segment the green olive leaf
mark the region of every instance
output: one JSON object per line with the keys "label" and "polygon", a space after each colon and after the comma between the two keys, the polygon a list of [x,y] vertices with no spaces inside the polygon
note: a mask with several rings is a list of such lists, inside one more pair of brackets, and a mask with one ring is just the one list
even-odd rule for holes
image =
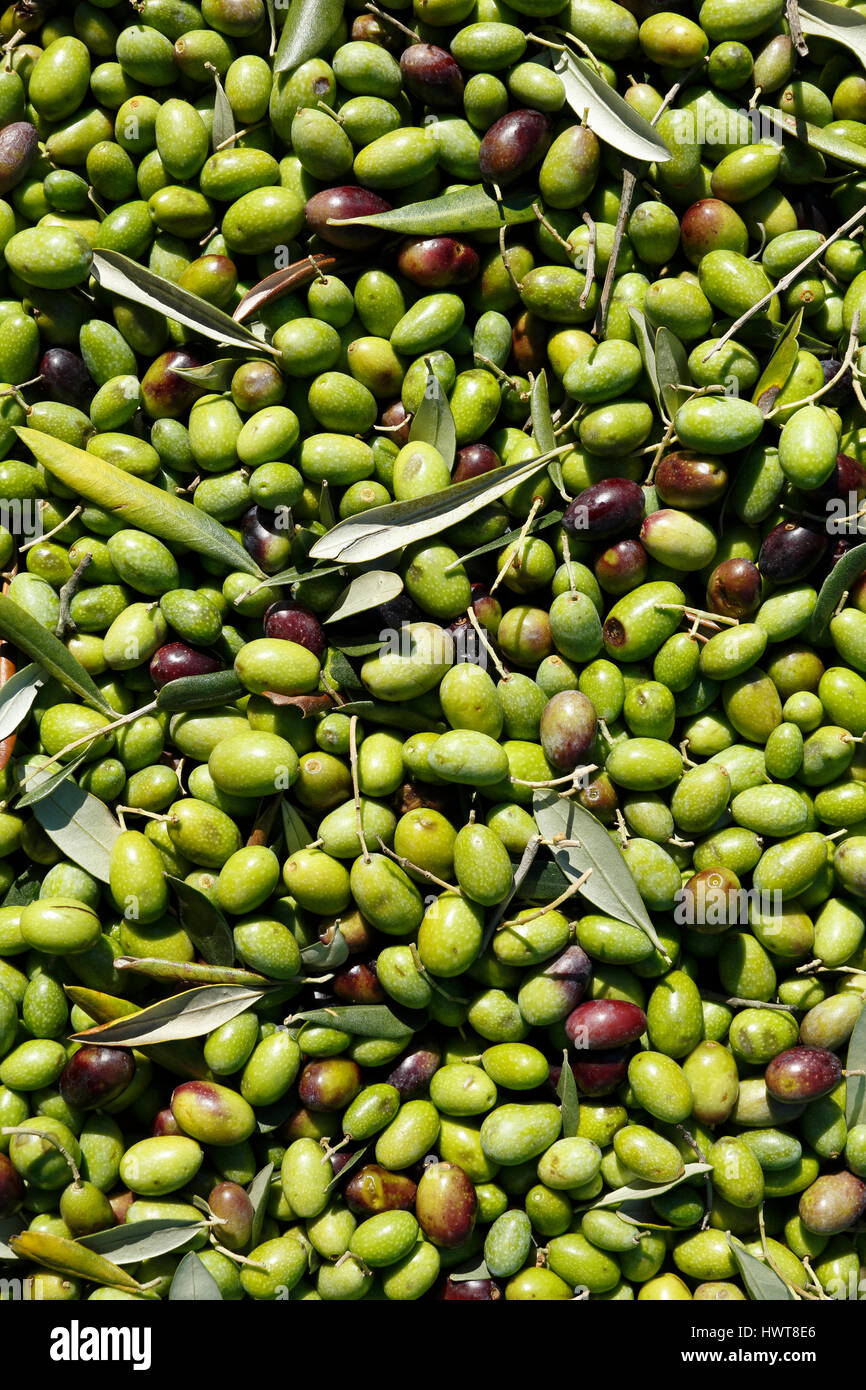
{"label": "green olive leaf", "polygon": [[230,704],[248,693],[235,675],[233,669],[195,676],[179,678],[169,682],[157,692],[157,707],[162,710],[179,712]]}
{"label": "green olive leaf", "polygon": [[426,378],[424,394],[418,408],[412,418],[409,433],[410,442],[421,442],[436,448],[444,460],[450,472],[453,468],[456,451],[456,429],[448,398],[439,380],[426,358]]}
{"label": "green olive leaf", "polygon": [[567,888],[568,880],[563,872],[556,864],[537,859],[530,866],[520,887],[519,897],[528,901],[551,901],[560,896]]}
{"label": "green olive leaf", "polygon": [[14,733],[18,731],[27,718],[40,690],[46,682],[47,676],[36,663],[31,663],[15,673],[0,689],[0,741],[4,740]]}
{"label": "green olive leaf", "polygon": [[157,958],[119,956],[114,959],[115,968],[122,972],[130,972],[151,978],[195,985],[239,985],[252,988],[267,988],[272,983],[267,977],[241,968],[166,960]]}
{"label": "green olive leaf", "polygon": [[335,606],[324,620],[326,624],[343,621],[396,598],[403,590],[403,582],[400,576],[390,571],[372,570],[359,575],[353,579],[340,596]]}
{"label": "green olive leaf", "polygon": [[270,1184],[274,1169],[274,1164],[270,1162],[256,1174],[246,1191],[253,1208],[252,1228],[249,1245],[252,1249],[258,1244],[266,1212]]}
{"label": "green olive leaf", "polygon": [[[59,640],[27,612],[5,594],[0,594],[0,634],[34,661],[47,676],[52,677],[82,699],[86,704],[102,713],[112,716],[116,714],[85,669]],[[35,438],[49,440],[49,436],[28,430]],[[89,461],[94,460],[94,455],[81,455]]]}
{"label": "green olive leaf", "polygon": [[121,827],[105,803],[82,789],[72,781],[66,780],[33,805],[33,813],[42,828],[67,859],[83,868],[101,882],[109,883],[109,860],[112,847],[121,833]]}
{"label": "green olive leaf", "polygon": [[34,804],[45,798],[70,777],[89,755],[89,745],[77,753],[71,761],[59,767],[55,766],[51,772],[47,769],[38,772],[27,781],[28,790],[15,801],[16,811]]}
{"label": "green olive leaf", "polygon": [[311,835],[298,812],[284,797],[281,802],[281,813],[286,853],[290,856],[298,851],[307,847],[311,842]]}
{"label": "green olive leaf", "polygon": [[866,146],[840,135],[827,133],[820,127],[812,124],[800,118],[788,115],[772,107],[762,106],[758,108],[763,116],[772,121],[787,134],[793,136],[803,144],[838,162],[859,168],[866,168]]}
{"label": "green olive leaf", "polygon": [[566,46],[551,64],[565,86],[566,100],[573,111],[596,135],[620,153],[645,162],[663,163],[671,159],[671,152],[662,138],[647,121],[634,110],[595,70],[590,63]]}
{"label": "green olive leaf", "polygon": [[745,1251],[727,1232],[727,1241],[751,1301],[794,1301],[794,1294],[784,1281],[766,1263]]}
{"label": "green olive leaf", "polygon": [[257,337],[221,310],[151,271],[139,263],[114,250],[99,250],[93,252],[92,273],[98,284],[106,291],[156,311],[191,328],[197,335],[237,348],[249,355],[260,356],[265,353],[279,357],[279,351]]}
{"label": "green olive leaf", "polygon": [[860,14],[848,9],[837,3],[828,3],[824,0],[799,0],[798,6],[801,26],[804,33],[829,40],[847,48],[858,57],[862,65],[866,68],[866,22]]}
{"label": "green olive leaf", "polygon": [[[862,1075],[853,1076],[849,1074],[846,1079],[846,1118],[849,1131],[856,1125],[866,1123],[866,1076]],[[846,1069],[849,1073],[853,1071],[866,1071],[866,1006],[861,1011],[850,1036],[847,1052]]]}
{"label": "green olive leaf", "polygon": [[483,1257],[474,1256],[447,1271],[451,1280],[456,1283],[487,1279],[491,1278],[490,1272]]}
{"label": "green olive leaf", "polygon": [[337,30],[343,17],[344,0],[292,0],[282,31],[274,62],[274,74],[290,73],[320,52]]}
{"label": "green olive leaf", "polygon": [[818,642],[822,639],[842,597],[866,570],[866,541],[850,549],[834,566],[822,584],[808,630],[810,642]]}
{"label": "green olive leaf", "polygon": [[415,1030],[410,1024],[401,1019],[386,1005],[339,1005],[306,1011],[294,1015],[294,1019],[340,1030],[355,1036],[389,1039],[408,1039]]}
{"label": "green olive leaf", "polygon": [[[579,891],[601,911],[617,920],[637,927],[647,935],[658,951],[665,953],[624,858],[600,822],[581,806],[554,791],[538,790],[533,796],[533,811],[540,833],[551,845],[552,856],[567,878],[573,881],[591,869],[590,875]],[[570,842],[563,848],[556,847],[559,840]]]}
{"label": "green olive leaf", "polygon": [[[547,374],[543,368],[534,381],[531,396],[531,412],[532,432],[536,445],[542,453],[550,453],[556,449],[556,438],[550,404]],[[563,498],[569,498],[564,486],[560,458],[556,457],[550,463],[548,469],[551,480]]]}
{"label": "green olive leaf", "polygon": [[567,1138],[576,1136],[578,1132],[579,1114],[579,1099],[575,1079],[569,1062],[567,1048],[563,1052],[561,1073],[557,1087],[557,1094],[560,1100],[562,1116],[562,1137]]}
{"label": "green olive leaf", "polygon": [[[202,510],[99,458],[52,436],[27,428],[18,428],[16,432],[46,471],[72,489],[87,501],[108,511],[125,524],[224,564],[228,570],[241,571],[259,579],[261,572],[250,555],[221,524]],[[4,598],[0,610],[0,631],[19,646],[20,642],[4,629],[4,613],[11,600]],[[46,656],[37,651],[29,652],[51,674],[56,674],[47,663]],[[53,639],[66,654],[68,664],[78,665],[57,640]],[[107,706],[93,685],[100,700],[99,709]],[[92,694],[86,701],[93,704]]]}
{"label": "green olive leaf", "polygon": [[372,1143],[368,1143],[354,1153],[332,1179],[326,1191],[330,1192],[364,1162],[372,1147]]}
{"label": "green olive leaf", "polygon": [[236,134],[234,115],[218,73],[213,72],[215,87],[212,132],[212,149],[215,153],[220,148],[229,146],[234,139]]}
{"label": "green olive leaf", "polygon": [[655,345],[652,338],[643,311],[630,304],[627,310],[635,330],[637,343],[643,362],[659,411],[664,415],[665,411],[662,389],[657,372]]}
{"label": "green olive leaf", "polygon": [[764,416],[768,415],[785,384],[796,362],[799,349],[799,335],[802,324],[803,312],[802,306],[787,323],[782,334],[777,341],[770,358],[759,379],[752,397],[752,403],[758,406]]}
{"label": "green olive leaf", "polygon": [[663,326],[657,330],[654,349],[655,373],[667,418],[672,418],[683,401],[693,390],[686,351],[680,339],[667,327]]}
{"label": "green olive leaf", "polygon": [[102,1286],[137,1292],[142,1292],[142,1286],[127,1272],[76,1241],[47,1233],[28,1230],[10,1238],[9,1243],[14,1252],[21,1258],[35,1262],[45,1268]]}
{"label": "green olive leaf", "polygon": [[159,1001],[130,1015],[71,1036],[69,1040],[96,1043],[101,1046],[137,1046],[178,1041],[203,1036],[243,1012],[270,992],[266,987],[250,988],[231,985],[205,985]]}
{"label": "green olive leaf", "polygon": [[349,955],[349,946],[338,924],[330,941],[319,940],[301,950],[301,960],[305,969],[314,973],[322,973],[335,968],[344,963]]}
{"label": "green olive leaf", "polygon": [[184,881],[171,875],[165,875],[174,897],[179,924],[190,938],[205,963],[212,966],[231,967],[235,957],[232,932],[219,908],[203,893]]}
{"label": "green olive leaf", "polygon": [[69,998],[98,1023],[108,1022],[139,1012],[139,1006],[122,998],[82,986],[72,985],[65,985],[64,990]]}
{"label": "green olive leaf", "polygon": [[318,508],[319,520],[324,526],[326,530],[330,529],[336,524],[337,516],[334,507],[332,492],[326,480],[320,485]]}
{"label": "green olive leaf", "polygon": [[168,1295],[169,1301],[223,1301],[223,1296],[215,1279],[194,1252],[189,1252],[180,1262],[173,1276]]}
{"label": "green olive leaf", "polygon": [[388,211],[340,219],[330,218],[328,224],[337,226],[359,224],[374,226],[392,233],[428,235],[471,233],[536,221],[533,202],[537,200],[537,194],[505,194],[499,203],[481,184],[477,184],[427,200],[394,208]]}
{"label": "green olive leaf", "polygon": [[438,534],[471,516],[487,503],[497,500],[516,486],[539,472],[550,460],[549,454],[497,469],[487,474],[452,485],[438,493],[422,498],[386,504],[345,520],[316,542],[310,553],[313,558],[358,563],[372,561],[415,542]]}
{"label": "green olive leaf", "polygon": [[630,1184],[607,1193],[597,1200],[586,1205],[580,1210],[603,1209],[619,1206],[623,1203],[660,1195],[676,1187],[697,1175],[712,1171],[712,1164],[693,1163],[685,1165],[683,1173],[673,1181],[657,1184],[635,1178]]}
{"label": "green olive leaf", "polygon": [[28,905],[39,897],[42,879],[45,877],[40,866],[30,865],[13,880],[2,901],[2,907],[23,906]]}
{"label": "green olive leaf", "polygon": [[149,1220],[121,1225],[78,1238],[78,1244],[94,1253],[110,1258],[117,1265],[135,1264],[144,1259],[153,1258],[181,1248],[203,1231],[208,1230],[207,1223],[190,1219],[186,1220],[155,1218]]}

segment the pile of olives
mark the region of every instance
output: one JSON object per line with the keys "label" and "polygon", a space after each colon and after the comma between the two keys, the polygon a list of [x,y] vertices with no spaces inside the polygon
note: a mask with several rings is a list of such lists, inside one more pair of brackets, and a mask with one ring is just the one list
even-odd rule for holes
{"label": "pile of olives", "polygon": [[[289,8],[256,0],[15,0],[0,17],[0,799],[0,1272],[43,1300],[185,1298],[191,1259],[213,1297],[228,1300],[708,1300],[857,1298],[866,1245],[866,562],[857,543],[866,502],[866,260],[859,217],[866,200],[866,75],[848,37],[866,18],[850,5],[844,28],[792,34],[784,0],[704,0],[680,14],[657,0],[293,0]],[[322,563],[321,546],[380,527],[374,548]]]}

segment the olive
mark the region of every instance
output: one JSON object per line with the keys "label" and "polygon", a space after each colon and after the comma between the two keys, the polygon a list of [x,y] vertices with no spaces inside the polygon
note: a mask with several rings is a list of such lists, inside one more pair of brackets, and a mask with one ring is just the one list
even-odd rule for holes
{"label": "olive", "polygon": [[486,131],[478,153],[478,162],[483,178],[502,187],[510,186],[538,164],[546,152],[551,140],[550,123],[546,115],[537,111],[524,109],[512,111],[501,117]]}
{"label": "olive", "polygon": [[790,583],[806,577],[815,567],[827,551],[829,539],[826,533],[807,523],[781,521],[763,540],[756,563],[763,577],[775,583]]}
{"label": "olive", "polygon": [[78,1109],[87,1110],[99,1107],[114,1099],[123,1092],[132,1081],[135,1070],[134,1057],[128,1049],[93,1046],[82,1046],[70,1059],[61,1073],[58,1082],[60,1092],[67,1104]]}
{"label": "olive", "polygon": [[563,517],[563,527],[577,537],[585,534],[593,539],[605,539],[638,526],[643,518],[645,502],[643,491],[639,485],[626,478],[613,477],[594,484],[578,494],[569,505]]}
{"label": "olive", "polygon": [[710,611],[731,618],[746,618],[757,610],[761,601],[761,572],[756,564],[743,557],[734,557],[724,561],[714,569],[707,583],[707,606]]}
{"label": "olive", "polygon": [[171,681],[192,676],[204,675],[223,669],[223,662],[217,657],[199,648],[192,647],[183,642],[177,641],[161,646],[154,655],[150,663],[150,675],[155,685],[160,688]]}
{"label": "olive", "polygon": [[462,72],[454,58],[445,50],[431,43],[415,43],[404,48],[400,56],[400,69],[407,91],[418,100],[435,109],[452,109],[461,106],[464,87]]}
{"label": "olive", "polygon": [[357,224],[340,226],[335,223],[359,216],[368,216],[390,210],[390,204],[371,190],[355,185],[345,185],[322,190],[308,199],[304,211],[307,228],[325,241],[342,249],[359,251],[369,249],[379,241],[381,234],[377,228]]}

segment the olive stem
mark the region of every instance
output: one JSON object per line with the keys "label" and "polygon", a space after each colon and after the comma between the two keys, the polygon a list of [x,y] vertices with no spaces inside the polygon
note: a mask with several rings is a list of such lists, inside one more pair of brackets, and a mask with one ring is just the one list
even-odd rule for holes
{"label": "olive stem", "polygon": [[569,256],[573,256],[573,248],[570,242],[564,239],[556,230],[545,216],[541,209],[540,204],[537,202],[532,205],[533,212],[540,223],[551,236],[566,252]]}
{"label": "olive stem", "polygon": [[510,778],[515,784],[527,786],[536,789],[545,789],[562,785],[566,783],[571,783],[575,785],[586,776],[593,772],[598,770],[598,765],[593,764],[576,768],[571,772],[559,778],[540,781],[535,781],[514,777]]}
{"label": "olive stem", "polygon": [[450,884],[446,882],[431,872],[414,863],[406,857],[398,854],[386,846],[381,836],[376,836],[382,852],[405,869],[410,869],[419,874],[429,881],[441,887],[443,890],[462,897],[464,896],[459,886]]}
{"label": "olive stem", "polygon": [[[483,363],[485,367],[514,390],[516,394],[526,394],[520,392],[520,386],[516,379],[503,370],[486,355],[475,352],[473,355],[475,361]],[[383,428],[389,428],[398,429],[403,426],[397,426],[393,427],[380,427]]]}
{"label": "olive stem", "polygon": [[516,919],[502,921],[495,930],[499,931],[516,926],[524,926],[554,910],[577,893],[592,874],[593,869],[589,868],[580,877],[572,882],[570,886],[553,901],[536,910],[531,916],[518,923]]}
{"label": "olive stem", "polygon": [[807,57],[809,53],[808,46],[803,31],[799,11],[798,0],[785,0],[785,12],[789,27],[790,38],[798,54],[802,57]]}
{"label": "olive stem", "polygon": [[821,1285],[812,1267],[808,1257],[804,1256],[801,1261],[815,1289],[816,1301],[831,1301]]}
{"label": "olive stem", "polygon": [[567,534],[563,528],[562,535],[562,547],[563,559],[565,566],[569,584],[569,590],[573,595],[576,591],[576,586],[569,542]]}
{"label": "olive stem", "polygon": [[518,536],[517,540],[507,561],[500,569],[489,590],[490,596],[494,594],[499,585],[505,578],[511,568],[519,564],[528,532],[543,502],[542,497],[536,497]]}
{"label": "olive stem", "polygon": [[716,342],[702,360],[704,364],[723,347],[735,334],[739,329],[770,302],[776,294],[785,290],[800,277],[805,269],[824,254],[828,246],[843,236],[860,221],[866,212],[866,205],[863,205],[852,217],[848,219],[789,272],[780,279],[772,289],[741,315],[734,322]]}
{"label": "olive stem", "polygon": [[697,615],[705,622],[734,626],[739,625],[739,619],[713,613],[695,608],[690,605],[673,603],[662,603],[654,606],[667,610],[680,610],[690,619]]}
{"label": "olive stem", "polygon": [[368,1],[365,6],[365,9],[374,14],[377,18],[390,24],[402,31],[416,43],[420,43],[421,39],[419,34],[408,27],[388,13],[384,12],[376,5]]}
{"label": "olive stem", "polygon": [[59,761],[68,753],[80,747],[88,744],[117,728],[124,726],[141,716],[149,713],[157,708],[157,702],[153,701],[140,709],[123,716],[99,729],[80,738],[67,745],[40,767],[33,770],[20,780],[18,787],[22,787],[38,774],[44,772],[46,768]]}
{"label": "olive stem", "polygon": [[479,955],[483,955],[488,948],[499,923],[503,920],[511,903],[525,880],[543,842],[540,834],[536,834],[528,842],[517,868],[514,872],[511,890],[497,907],[489,925],[487,926]]}
{"label": "olive stem", "polygon": [[61,588],[59,594],[59,615],[55,630],[55,636],[61,641],[77,631],[76,625],[71,616],[71,601],[81,586],[85,573],[93,558],[91,553],[86,553],[67,582]]}
{"label": "olive stem", "polygon": [[477,634],[482,645],[502,680],[507,681],[511,679],[511,674],[505,668],[485,636],[482,628],[478,621],[470,604],[466,611],[469,620]]}
{"label": "olive stem", "polygon": [[805,1006],[788,1005],[733,996],[729,996],[701,989],[700,993],[702,998],[710,1002],[714,1002],[737,1008],[745,1007],[775,1011],[790,1012],[803,1009]]}
{"label": "olive stem", "polygon": [[621,844],[623,848],[628,844],[630,837],[623,813],[617,808],[615,812],[615,820]]}
{"label": "olive stem", "polygon": [[581,310],[585,308],[595,281],[595,274],[597,243],[597,230],[595,221],[588,212],[584,212],[582,219],[589,229],[589,243],[588,247],[585,273],[585,284],[579,300],[579,306]]}
{"label": "olive stem", "polygon": [[23,554],[33,546],[41,543],[49,539],[75,519],[84,510],[80,505],[75,507],[71,513],[53,527],[50,531],[39,536],[19,547],[19,553]]}
{"label": "olive stem", "polygon": [[81,1173],[71,1153],[53,1133],[33,1128],[28,1124],[17,1126],[3,1126],[0,1130],[0,1135],[5,1136],[27,1135],[39,1138],[50,1143],[62,1154],[73,1174],[74,1183],[77,1188],[81,1188],[82,1182]]}

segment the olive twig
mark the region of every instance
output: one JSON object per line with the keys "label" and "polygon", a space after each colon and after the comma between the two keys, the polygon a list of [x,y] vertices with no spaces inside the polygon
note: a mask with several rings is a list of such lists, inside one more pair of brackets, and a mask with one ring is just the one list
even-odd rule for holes
{"label": "olive twig", "polygon": [[730,996],[701,989],[701,997],[709,1002],[713,1002],[736,1008],[752,1008],[784,1012],[790,1012],[804,1009],[805,1006],[776,1003],[734,996]]}
{"label": "olive twig", "polygon": [[816,1301],[831,1301],[820,1282],[812,1267],[808,1257],[804,1256],[801,1261],[813,1285],[815,1292]]}
{"label": "olive twig", "polygon": [[623,848],[629,843],[630,836],[625,819],[621,810],[618,807],[615,811],[615,820],[620,842]]}
{"label": "olive twig", "polygon": [[[706,1230],[709,1224],[713,1198],[712,1174],[707,1171],[704,1175],[705,1193],[705,1211],[701,1226],[702,1230]],[[700,1163],[706,1164],[708,1160],[693,1135],[682,1123],[678,1123],[676,1127],[682,1135],[687,1144],[695,1154]]]}
{"label": "olive twig", "polygon": [[791,40],[800,57],[806,57],[810,54],[803,31],[799,11],[798,0],[785,0],[785,12]]}
{"label": "olive twig", "polygon": [[507,561],[500,569],[488,592],[493,595],[512,567],[519,565],[527,535],[536,516],[543,503],[542,497],[537,497],[533,503]]}
{"label": "olive twig", "polygon": [[365,6],[365,9],[375,15],[380,21],[384,21],[399,29],[416,43],[420,43],[421,39],[418,33],[405,25],[389,13],[383,11],[375,4],[368,1]]}
{"label": "olive twig", "polygon": [[586,263],[584,287],[579,300],[579,306],[581,310],[585,308],[595,281],[595,273],[597,249],[597,230],[595,221],[588,212],[584,212],[582,219],[589,229],[589,240]]}
{"label": "olive twig", "polygon": [[[853,364],[859,344],[860,310],[854,312],[848,343],[843,359],[834,375],[818,389],[806,397],[801,398],[785,407],[789,410],[794,410],[807,405],[812,404],[827,393],[842,379]],[[774,407],[765,416],[765,420],[770,420],[777,414],[780,407]],[[817,518],[823,521],[827,518]]]}
{"label": "olive twig", "polygon": [[247,840],[247,847],[262,846],[267,845],[274,821],[282,803],[283,793],[279,792],[273,797],[262,803],[253,829]]}
{"label": "olive twig", "polygon": [[81,1189],[82,1183],[81,1173],[71,1153],[56,1135],[48,1131],[34,1128],[29,1123],[18,1126],[6,1126],[0,1127],[0,1135],[12,1137],[18,1135],[35,1137],[47,1142],[57,1149],[64,1158],[73,1174],[74,1184],[77,1189]]}
{"label": "olive twig", "polygon": [[49,539],[63,529],[80,515],[83,509],[81,505],[78,505],[65,517],[49,531],[39,536],[19,547],[19,553],[24,553],[32,547]]}
{"label": "olive twig", "polygon": [[376,836],[382,852],[405,869],[410,869],[446,891],[459,896],[464,896],[459,886],[448,883],[431,872],[423,868],[407,858],[398,854],[386,846],[381,836]]}
{"label": "olive twig", "polygon": [[153,701],[140,709],[125,715],[99,729],[95,730],[68,744],[39,767],[34,768],[21,779],[18,785],[19,789],[24,786],[34,777],[42,773],[50,766],[62,760],[67,754],[100,738],[117,728],[125,726],[141,716],[150,713],[157,708],[157,702]]}
{"label": "olive twig", "polygon": [[576,591],[576,585],[569,542],[567,534],[563,528],[562,535],[562,553],[569,585],[569,590],[573,595]]}
{"label": "olive twig", "polygon": [[483,629],[479,623],[471,605],[466,610],[468,619],[476,632],[482,645],[502,680],[507,681],[511,679],[511,675],[502,664],[497,655],[485,636]]}
{"label": "olive twig", "polygon": [[551,236],[555,242],[563,248],[569,257],[573,255],[574,249],[571,243],[563,238],[546,217],[542,211],[539,202],[534,202],[531,208],[539,222]]}
{"label": "olive twig", "polygon": [[86,553],[83,557],[68,581],[62,586],[59,592],[59,615],[55,630],[55,636],[62,641],[68,636],[74,634],[77,630],[76,625],[71,616],[71,602],[81,586],[85,573],[93,558],[91,553]]}
{"label": "olive twig", "polygon": [[554,910],[577,893],[592,874],[593,868],[587,870],[553,901],[545,905],[520,922],[515,919],[505,920],[498,924],[497,931],[513,928],[518,926],[522,927]]}
{"label": "olive twig", "polygon": [[795,1300],[801,1301],[803,1296],[801,1291],[786,1278],[776,1263],[768,1246],[764,1217],[764,1205],[762,1201],[758,1208],[758,1222],[760,1239],[763,1255],[768,1265],[783,1282]]}

